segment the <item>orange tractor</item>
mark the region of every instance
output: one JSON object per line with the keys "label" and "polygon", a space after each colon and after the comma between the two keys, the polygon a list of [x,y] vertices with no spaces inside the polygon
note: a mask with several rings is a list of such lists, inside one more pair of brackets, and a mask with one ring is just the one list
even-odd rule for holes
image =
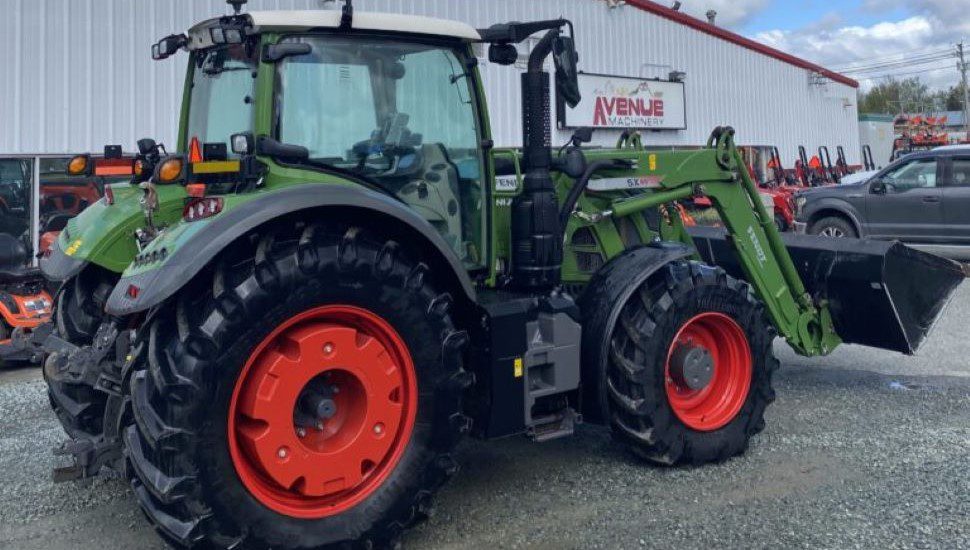
{"label": "orange tractor", "polygon": [[0,233],[0,360],[3,364],[24,362],[35,363],[40,361],[42,354],[38,345],[50,331],[49,323],[52,312],[52,298],[46,287],[46,280],[38,268],[30,267],[30,255],[23,240],[6,233]]}

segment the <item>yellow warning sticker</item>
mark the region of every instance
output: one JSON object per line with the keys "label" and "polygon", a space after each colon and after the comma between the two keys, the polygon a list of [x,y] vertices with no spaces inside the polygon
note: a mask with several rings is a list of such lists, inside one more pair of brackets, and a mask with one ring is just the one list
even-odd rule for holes
{"label": "yellow warning sticker", "polygon": [[657,157],[654,153],[648,156],[649,171],[656,171],[657,169]]}
{"label": "yellow warning sticker", "polygon": [[77,239],[66,248],[65,254],[69,256],[73,256],[77,251],[80,247],[82,243],[82,239]]}
{"label": "yellow warning sticker", "polygon": [[523,359],[521,358],[514,358],[514,378],[521,378],[524,374]]}

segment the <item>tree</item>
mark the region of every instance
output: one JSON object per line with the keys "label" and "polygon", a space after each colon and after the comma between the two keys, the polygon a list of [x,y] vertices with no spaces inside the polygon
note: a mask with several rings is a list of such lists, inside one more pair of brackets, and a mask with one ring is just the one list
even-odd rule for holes
{"label": "tree", "polygon": [[904,80],[899,80],[893,77],[888,77],[867,92],[860,93],[859,102],[859,111],[863,113],[883,113],[916,112],[932,110],[939,99],[938,95],[929,92],[929,88],[917,77],[908,78]]}
{"label": "tree", "polygon": [[950,87],[947,91],[941,91],[940,93],[945,104],[945,109],[948,111],[963,111],[964,94],[962,81],[959,85]]}

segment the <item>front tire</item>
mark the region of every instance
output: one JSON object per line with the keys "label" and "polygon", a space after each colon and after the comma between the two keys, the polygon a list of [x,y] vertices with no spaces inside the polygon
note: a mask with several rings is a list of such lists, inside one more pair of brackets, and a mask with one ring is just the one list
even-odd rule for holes
{"label": "front tire", "polygon": [[[72,439],[97,437],[104,432],[105,411],[108,395],[94,388],[98,377],[97,366],[86,363],[81,366],[58,360],[58,356],[48,356],[42,371],[47,384],[50,403],[64,430]],[[90,346],[105,316],[104,305],[119,275],[91,265],[63,284],[55,296],[53,318],[55,333],[63,339],[77,346]]]}
{"label": "front tire", "polygon": [[760,303],[753,298],[747,285],[726,275],[723,270],[694,262],[675,262],[668,265],[642,285],[625,304],[611,338],[607,377],[607,390],[613,434],[642,458],[664,465],[717,463],[744,452],[751,437],[764,428],[764,410],[775,398],[770,378],[779,364],[772,351],[774,332]]}
{"label": "front tire", "polygon": [[857,238],[858,234],[850,222],[843,218],[834,216],[830,216],[821,219],[814,223],[809,230],[809,234],[826,237],[835,238]]}
{"label": "front tire", "polygon": [[166,539],[182,547],[257,548],[313,548],[352,543],[382,547],[394,544],[402,530],[426,516],[432,495],[457,468],[450,452],[471,423],[461,412],[462,393],[472,380],[462,367],[462,351],[468,336],[453,327],[450,296],[436,289],[427,266],[417,260],[419,249],[362,232],[357,227],[296,224],[277,228],[239,244],[154,316],[139,336],[130,385],[134,423],[124,432],[133,488],[147,516]]}

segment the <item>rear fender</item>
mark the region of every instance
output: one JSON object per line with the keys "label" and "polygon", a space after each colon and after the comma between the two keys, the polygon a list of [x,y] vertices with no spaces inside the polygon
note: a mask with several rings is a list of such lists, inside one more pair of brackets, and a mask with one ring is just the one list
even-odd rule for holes
{"label": "rear fender", "polygon": [[109,297],[106,308],[111,315],[125,315],[146,310],[163,302],[173,295],[194,277],[222,251],[254,229],[285,216],[329,208],[355,211],[363,222],[375,223],[395,235],[419,237],[428,255],[425,259],[433,270],[442,273],[449,288],[461,289],[459,299],[475,300],[474,286],[460,260],[437,231],[422,217],[406,205],[386,195],[362,187],[328,184],[299,184],[284,189],[246,195],[226,196],[227,208],[213,218],[177,224],[149,244],[138,257],[153,256],[160,258],[147,267],[129,266]]}
{"label": "rear fender", "polygon": [[582,382],[582,406],[584,417],[591,422],[604,422],[609,418],[606,394],[606,373],[610,339],[622,308],[636,289],[668,263],[690,257],[695,250],[680,243],[661,242],[627,250],[612,259],[593,276],[579,300],[583,321],[581,378]]}
{"label": "rear fender", "polygon": [[[113,186],[114,202],[111,206],[98,199],[69,222],[40,260],[40,268],[49,280],[63,281],[77,274],[90,262],[115,273],[123,272],[138,252],[134,234],[135,230],[145,226],[146,221],[141,202],[143,192],[137,187],[127,184]],[[155,218],[163,224],[181,215],[185,194],[184,188],[180,186],[158,186],[159,210]]]}

